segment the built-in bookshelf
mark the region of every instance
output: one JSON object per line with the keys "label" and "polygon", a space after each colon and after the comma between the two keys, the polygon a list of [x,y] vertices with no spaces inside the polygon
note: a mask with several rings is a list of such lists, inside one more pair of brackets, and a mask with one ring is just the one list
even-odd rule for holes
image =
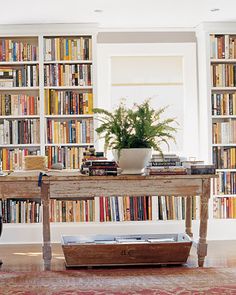
{"label": "built-in bookshelf", "polygon": [[[93,112],[95,92],[94,63],[94,49],[96,30],[94,26],[65,25],[61,26],[41,26],[23,26],[19,30],[19,26],[1,27],[0,40],[0,155],[1,169],[8,171],[24,169],[24,156],[29,155],[44,155],[48,157],[48,169],[55,163],[61,162],[65,169],[79,169],[85,148],[94,145],[94,131]],[[4,218],[5,227],[1,241],[16,243],[16,232],[18,237],[17,242],[40,242],[42,221],[42,205],[40,199],[20,199],[17,195],[10,200],[3,198],[0,202],[0,208]],[[64,224],[65,233],[70,230],[67,224],[71,225],[91,223],[96,223],[95,212],[95,199],[73,200],[51,200],[51,222],[56,226],[56,232],[60,232],[60,224]]]}
{"label": "built-in bookshelf", "polygon": [[62,162],[65,168],[70,169],[79,169],[81,161],[83,148],[94,144],[93,100],[93,89],[92,36],[76,36],[52,37],[48,36],[44,38],[44,88],[45,116],[46,122],[45,128],[46,132],[45,145],[45,152],[48,157],[48,164],[50,168],[53,163],[58,161]]}
{"label": "built-in bookshelf", "polygon": [[41,145],[40,131],[41,121],[39,76],[39,38],[36,36],[25,36],[21,37],[15,36],[5,36],[0,38],[0,152],[1,166],[3,170],[15,170],[22,169],[24,156],[31,154],[39,154]]}
{"label": "built-in bookshelf", "polygon": [[211,106],[212,138],[212,158],[213,162],[216,166],[218,172],[219,178],[215,179],[213,183],[213,218],[221,219],[231,219],[236,218],[236,205],[235,201],[236,191],[236,34],[210,34],[210,56],[211,78]]}
{"label": "built-in bookshelf", "polygon": [[57,36],[44,35],[28,36],[6,36],[0,37],[0,157],[3,170],[22,170],[25,155],[39,154],[48,156],[48,167],[57,162],[62,162],[65,169],[79,169],[84,148],[94,144],[93,104],[94,99],[93,66],[93,51],[92,42],[93,34],[82,34],[74,35],[68,34]]}

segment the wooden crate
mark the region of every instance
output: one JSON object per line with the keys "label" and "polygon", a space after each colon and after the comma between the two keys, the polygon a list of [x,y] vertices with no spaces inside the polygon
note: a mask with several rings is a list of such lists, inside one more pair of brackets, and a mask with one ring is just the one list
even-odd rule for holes
{"label": "wooden crate", "polygon": [[[125,235],[120,236],[110,235],[100,235],[70,236],[62,236],[62,246],[67,267],[84,266],[117,265],[125,265],[158,264],[182,264],[186,262],[191,248],[192,242],[189,236],[185,234],[157,234],[149,235]],[[121,242],[116,242],[117,240]]]}

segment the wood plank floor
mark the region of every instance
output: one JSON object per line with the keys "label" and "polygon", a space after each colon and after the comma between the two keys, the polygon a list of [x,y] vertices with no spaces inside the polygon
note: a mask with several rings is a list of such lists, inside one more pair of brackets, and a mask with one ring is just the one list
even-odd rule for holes
{"label": "wood plank floor", "polygon": [[[41,249],[41,245],[37,244],[32,245],[0,245],[0,259],[2,259],[3,263],[0,270],[13,271],[28,271],[43,270],[43,265]],[[210,267],[236,267],[236,241],[212,241],[208,243],[208,254],[207,258],[205,262],[205,266]],[[52,270],[65,270],[64,258],[60,243],[52,245],[53,253],[52,266]],[[197,263],[196,248],[192,247],[190,255],[186,265],[182,267],[196,267]]]}

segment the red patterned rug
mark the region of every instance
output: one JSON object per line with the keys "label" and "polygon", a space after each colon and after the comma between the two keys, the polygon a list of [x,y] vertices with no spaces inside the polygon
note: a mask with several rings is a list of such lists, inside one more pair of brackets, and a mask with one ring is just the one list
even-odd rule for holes
{"label": "red patterned rug", "polygon": [[215,268],[192,268],[172,267],[168,268],[115,268],[91,269],[56,271],[38,272],[0,272],[0,294],[29,295],[39,294],[42,295],[83,295],[114,295],[137,294],[152,295],[156,294],[165,295],[169,295],[176,294],[180,295],[199,294],[236,294],[236,268],[223,268],[219,269]]}

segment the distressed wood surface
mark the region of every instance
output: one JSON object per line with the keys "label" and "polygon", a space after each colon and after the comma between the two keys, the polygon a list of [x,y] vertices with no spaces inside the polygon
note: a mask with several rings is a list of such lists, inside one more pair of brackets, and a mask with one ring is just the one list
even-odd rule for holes
{"label": "distressed wood surface", "polygon": [[197,252],[198,256],[198,264],[201,268],[204,264],[205,257],[207,254],[207,244],[206,240],[207,234],[208,212],[208,206],[210,195],[210,180],[203,179],[202,182],[202,193],[200,201],[200,220],[199,237],[198,248]]}
{"label": "distressed wood surface", "polygon": [[30,198],[35,197],[40,198],[41,190],[39,186],[38,188],[38,184],[37,181],[23,181],[5,182],[1,181],[0,184],[0,197],[4,199],[5,198]]}
{"label": "distressed wood surface", "polygon": [[71,267],[76,266],[102,265],[137,264],[178,264],[185,263],[187,260],[191,246],[191,242],[184,242],[182,243],[173,243],[135,244],[99,245],[92,244],[86,245],[64,245],[62,246],[66,261],[66,265]]}
{"label": "distressed wood surface", "polygon": [[163,180],[184,179],[208,179],[217,177],[217,175],[210,175],[212,174],[204,175],[146,175],[148,176],[142,175],[129,175],[107,176],[88,176],[82,175],[77,172],[55,172],[49,171],[51,172],[46,172],[47,176],[44,177],[44,179],[50,179],[51,181],[55,180],[56,181],[66,181],[64,180],[73,181],[83,181],[96,180],[94,181],[107,180],[117,181],[124,180],[159,180],[163,179]]}
{"label": "distressed wood surface", "polygon": [[43,249],[44,269],[46,270],[50,270],[51,266],[52,252],[51,248],[50,229],[50,216],[49,211],[50,191],[50,185],[47,183],[42,183],[41,192],[41,197],[43,209]]}
{"label": "distressed wood surface", "polygon": [[167,191],[169,195],[197,195],[201,194],[202,186],[201,179],[187,179],[189,180],[179,178],[177,179],[140,179],[136,180],[130,179],[122,179],[116,180],[113,178],[109,180],[105,179],[96,179],[95,180],[89,179],[77,181],[73,180],[60,181],[54,180],[49,179],[50,185],[50,196],[53,197],[62,198],[66,196],[69,197],[76,197],[107,196],[115,195],[120,196],[128,195],[131,196],[154,195],[167,195]]}
{"label": "distressed wood surface", "polygon": [[186,199],[186,215],[185,219],[186,233],[191,237],[193,237],[192,228],[192,196],[188,196]]}

